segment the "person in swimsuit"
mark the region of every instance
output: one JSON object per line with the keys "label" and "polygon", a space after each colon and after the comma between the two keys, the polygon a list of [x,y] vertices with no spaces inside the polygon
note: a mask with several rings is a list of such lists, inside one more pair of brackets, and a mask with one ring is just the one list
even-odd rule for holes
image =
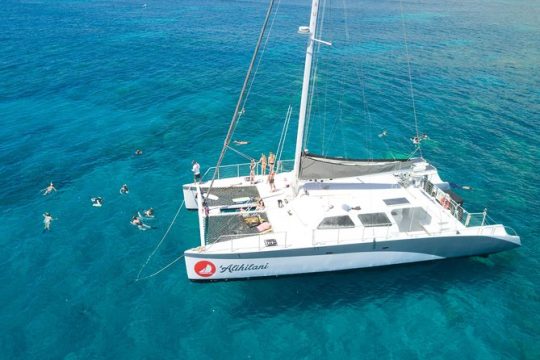
{"label": "person in swimsuit", "polygon": [[54,191],[56,191],[56,187],[55,189],[53,182],[50,182],[49,186],[43,189],[42,189],[44,197],[45,196],[53,192]]}
{"label": "person in swimsuit", "polygon": [[44,227],[44,231],[50,231],[50,226],[52,221],[55,220],[50,213],[46,212],[43,215],[44,219],[43,220]]}
{"label": "person in swimsuit", "polygon": [[251,159],[250,166],[250,183],[253,184],[254,184],[255,180],[255,173],[256,163],[254,159]]}
{"label": "person in swimsuit", "polygon": [[275,155],[271,152],[270,152],[268,157],[269,171],[269,172],[273,172],[275,163]]}
{"label": "person in swimsuit", "polygon": [[141,230],[146,230],[150,228],[152,228],[148,225],[144,224],[140,218],[139,219],[138,215],[134,215],[131,220],[130,223],[133,225],[138,227],[140,231]]}
{"label": "person in swimsuit", "polygon": [[144,211],[144,215],[147,217],[152,218],[154,217],[154,212],[153,208],[150,208]]}
{"label": "person in swimsuit", "polygon": [[194,182],[196,183],[200,182],[201,177],[200,172],[200,166],[198,162],[194,160],[192,162],[192,171],[194,175]]}
{"label": "person in swimsuit", "polygon": [[275,173],[272,169],[268,177],[268,182],[270,186],[270,188],[272,192],[276,191],[275,182]]}
{"label": "person in swimsuit", "polygon": [[264,210],[265,206],[264,202],[262,198],[259,198],[257,202],[256,210]]}
{"label": "person in swimsuit", "polygon": [[261,163],[261,175],[265,176],[266,175],[267,159],[266,155],[263,152],[259,160],[260,165]]}
{"label": "person in swimsuit", "polygon": [[123,184],[120,189],[120,191],[119,189],[120,194],[128,194],[129,192],[129,188],[128,190],[127,184]]}
{"label": "person in swimsuit", "polygon": [[101,207],[103,204],[103,198],[99,197],[94,197],[96,198],[91,198],[92,206],[97,207]]}

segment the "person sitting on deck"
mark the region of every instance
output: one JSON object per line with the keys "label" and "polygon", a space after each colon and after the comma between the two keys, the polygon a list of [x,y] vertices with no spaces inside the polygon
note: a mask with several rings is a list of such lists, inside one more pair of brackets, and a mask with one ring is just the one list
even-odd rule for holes
{"label": "person sitting on deck", "polygon": [[263,199],[261,198],[259,198],[257,202],[256,210],[263,210],[265,209],[265,205]]}

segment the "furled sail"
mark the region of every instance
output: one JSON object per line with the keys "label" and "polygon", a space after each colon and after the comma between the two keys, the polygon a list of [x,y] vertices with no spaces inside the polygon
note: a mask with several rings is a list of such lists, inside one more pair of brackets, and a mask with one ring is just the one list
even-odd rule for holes
{"label": "furled sail", "polygon": [[367,160],[355,159],[349,159],[330,157],[326,157],[307,153],[303,153],[301,157],[299,179],[305,180],[310,179],[321,179],[350,177],[367,175],[400,170],[412,167],[414,160],[410,159],[371,159]]}

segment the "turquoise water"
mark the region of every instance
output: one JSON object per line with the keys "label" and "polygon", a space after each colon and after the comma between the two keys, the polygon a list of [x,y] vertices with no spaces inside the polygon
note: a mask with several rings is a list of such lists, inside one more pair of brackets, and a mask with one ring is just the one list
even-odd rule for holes
{"label": "turquoise water", "polygon": [[[0,275],[0,353],[2,358],[73,359],[370,358],[464,358],[469,359],[540,358],[540,319],[539,200],[540,86],[539,8],[530,1],[403,2],[420,130],[430,135],[423,152],[447,180],[474,187],[464,193],[467,210],[480,211],[487,206],[492,217],[519,231],[524,245],[519,249],[485,258],[471,258],[385,268],[242,282],[197,284],[187,281],[183,262],[152,279],[134,283],[138,271],[169,225],[181,201],[180,185],[190,180],[190,161],[195,158],[206,168],[215,164],[265,11],[266,1],[147,1],[147,7],[136,1],[6,1],[0,6],[0,177],[4,179],[0,198],[2,263]],[[321,48],[317,90],[307,145],[313,151],[352,156],[396,156],[413,151],[408,139],[414,132],[399,2],[370,0],[361,2],[335,1],[327,8],[324,37],[334,42],[333,49]],[[245,112],[234,138],[252,141],[240,150],[253,155],[276,148],[288,105],[298,109],[305,39],[295,33],[297,26],[307,24],[308,1],[282,1]],[[195,214],[183,212],[145,273],[156,271],[198,242]],[[151,206],[157,209],[152,231],[141,232],[128,223],[133,212]],[[50,232],[42,232],[42,212],[49,211],[56,218]],[[39,192],[52,180],[59,190],[46,198]],[[105,200],[103,208],[92,208],[89,198],[101,195]],[[294,138],[290,135],[284,158],[292,156]],[[126,197],[117,193],[123,182],[131,189]],[[241,157],[228,153],[226,163],[242,162]],[[390,132],[386,139],[377,138],[383,128]],[[137,147],[143,150],[143,156],[132,155]]]}

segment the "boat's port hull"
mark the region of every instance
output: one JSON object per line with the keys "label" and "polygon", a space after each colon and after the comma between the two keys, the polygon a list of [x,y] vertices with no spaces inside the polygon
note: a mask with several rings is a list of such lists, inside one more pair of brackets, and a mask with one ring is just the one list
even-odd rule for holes
{"label": "boat's port hull", "polygon": [[455,236],[447,237],[400,240],[372,243],[337,245],[313,247],[300,249],[286,249],[271,251],[262,251],[246,253],[224,253],[198,252],[194,250],[185,251],[185,260],[188,279],[202,281],[209,281],[277,276],[346,270],[434,260],[449,258],[491,254],[511,249],[520,246],[519,237],[511,236],[496,237],[482,236]]}

